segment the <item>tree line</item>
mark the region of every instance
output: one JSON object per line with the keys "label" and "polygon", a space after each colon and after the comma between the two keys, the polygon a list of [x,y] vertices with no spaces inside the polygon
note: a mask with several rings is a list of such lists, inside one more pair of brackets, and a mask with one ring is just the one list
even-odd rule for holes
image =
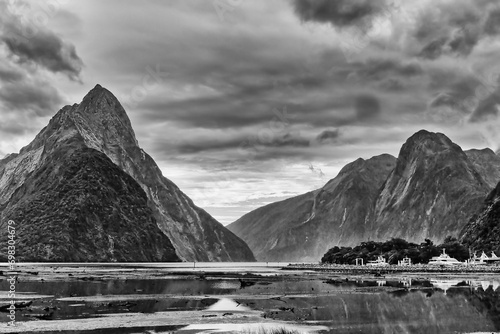
{"label": "tree line", "polygon": [[389,264],[398,264],[399,261],[406,257],[410,258],[413,264],[424,263],[428,263],[431,258],[435,256],[439,256],[444,248],[449,256],[455,258],[459,261],[464,261],[470,258],[469,249],[452,236],[447,236],[442,244],[436,245],[429,239],[425,239],[423,243],[418,244],[412,243],[400,238],[393,238],[384,242],[369,241],[363,242],[359,245],[354,247],[341,247],[335,246],[327,251],[320,261],[323,263],[348,264],[355,264],[356,258],[362,258],[365,264],[369,261],[375,260],[379,256],[383,256]]}

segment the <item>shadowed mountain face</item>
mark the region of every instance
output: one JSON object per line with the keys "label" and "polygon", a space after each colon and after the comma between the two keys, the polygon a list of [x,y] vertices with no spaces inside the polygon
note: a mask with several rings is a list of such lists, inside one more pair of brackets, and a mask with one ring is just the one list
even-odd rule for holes
{"label": "shadowed mountain face", "polygon": [[64,261],[81,262],[174,261],[178,259],[170,240],[158,227],[152,211],[148,206],[146,194],[135,180],[116,166],[104,154],[93,149],[65,147],[54,152],[50,160],[41,165],[34,173],[30,174],[22,186],[15,192],[6,211],[6,216],[18,223],[16,231],[16,244],[19,251],[18,257],[25,261],[48,261],[55,262]]}
{"label": "shadowed mountain face", "polygon": [[500,156],[494,153],[491,149],[487,148],[482,150],[472,149],[465,152],[467,156],[483,179],[488,185],[491,189],[495,188],[497,184],[500,180]]}
{"label": "shadowed mountain face", "polygon": [[484,251],[488,252],[493,251],[498,255],[500,255],[500,182],[493,191],[489,194],[484,202],[482,209],[475,215],[472,218],[464,228],[461,234],[461,241],[466,244],[472,249],[476,251]]}
{"label": "shadowed mountain face", "polygon": [[259,260],[300,261],[318,261],[326,250],[334,246],[352,246],[368,240],[384,241],[395,237],[418,243],[428,238],[441,243],[447,235],[457,236],[472,215],[478,211],[486,195],[492,188],[496,178],[500,179],[500,159],[490,150],[472,150],[465,152],[443,134],[420,131],[407,140],[396,159],[387,154],[367,160],[359,159],[343,168],[337,177],[331,180],[321,189],[260,208],[244,216],[227,227],[247,242]]}
{"label": "shadowed mountain face", "polygon": [[139,147],[129,119],[119,101],[107,90],[98,85],[90,91],[80,104],[65,107],[59,111],[29,145],[23,148],[19,154],[13,154],[0,161],[0,212],[3,224],[9,218],[6,214],[12,196],[27,180],[31,173],[37,170],[43,165],[51,162],[54,152],[72,145],[78,145],[93,149],[104,154],[118,167],[133,178],[140,186],[147,196],[147,204],[151,210],[158,227],[171,241],[180,259],[190,261],[254,261],[252,252],[244,242],[229,231],[203,210],[195,206],[191,200],[173,183],[164,177],[153,159]]}
{"label": "shadowed mountain face", "polygon": [[258,259],[264,261],[290,261],[294,260],[315,261],[320,258],[329,248],[339,244],[353,245],[369,238],[374,209],[375,201],[382,185],[389,173],[395,166],[395,158],[389,155],[383,155],[366,160],[359,159],[343,168],[337,177],[328,182],[324,187],[318,190],[260,208],[244,216],[227,227],[246,240]]}
{"label": "shadowed mountain face", "polygon": [[400,237],[412,242],[422,242],[426,237],[440,244],[447,235],[457,236],[472,214],[478,210],[486,194],[490,189],[467,156],[460,147],[452,142],[443,134],[420,131],[408,139],[401,149],[396,167],[389,176],[379,196],[376,206],[376,220],[374,226],[374,234],[377,239],[384,240],[393,237]]}

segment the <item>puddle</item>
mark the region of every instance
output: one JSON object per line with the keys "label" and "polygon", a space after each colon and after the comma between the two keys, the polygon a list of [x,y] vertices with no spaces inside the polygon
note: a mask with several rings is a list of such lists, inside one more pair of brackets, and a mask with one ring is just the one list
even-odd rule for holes
{"label": "puddle", "polygon": [[251,309],[238,303],[231,299],[226,298],[222,298],[214,304],[210,306],[207,310],[210,311],[222,311],[241,312],[246,312],[251,310]]}

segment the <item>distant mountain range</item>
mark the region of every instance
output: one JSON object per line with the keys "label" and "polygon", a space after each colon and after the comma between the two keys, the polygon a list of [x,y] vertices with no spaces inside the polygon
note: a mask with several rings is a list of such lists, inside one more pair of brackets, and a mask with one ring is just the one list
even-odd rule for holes
{"label": "distant mountain range", "polygon": [[258,259],[264,261],[318,261],[327,250],[334,246],[352,246],[367,240],[383,241],[396,236],[418,244],[428,238],[436,242],[442,242],[447,235],[458,237],[471,217],[480,210],[485,197],[500,179],[500,157],[489,149],[464,151],[443,134],[422,130],[410,137],[402,147],[397,159],[389,155],[383,155],[366,160],[360,159],[345,166],[339,174],[321,189],[259,208],[247,214],[228,226],[229,229],[246,241]]}
{"label": "distant mountain range", "polygon": [[27,147],[22,148],[18,154],[12,154],[0,161],[0,216],[3,227],[10,218],[17,223],[16,235],[18,248],[18,259],[36,261],[255,261],[254,256],[246,244],[207,213],[198,207],[172,182],[164,177],[153,159],[139,147],[128,116],[118,100],[107,90],[98,85],[85,96],[81,103],[63,107]]}
{"label": "distant mountain range", "polygon": [[[477,250],[500,250],[500,176],[500,157],[489,149],[464,151],[443,134],[422,130],[410,137],[402,147],[397,158],[384,154],[367,160],[359,159],[345,166],[336,177],[319,189],[256,209],[225,228],[205,211],[199,208],[171,181],[164,177],[154,160],[140,148],[128,117],[120,102],[106,89],[98,85],[86,95],[81,103],[63,107],[30,144],[0,161],[0,228],[13,219],[16,223],[17,259],[23,261],[78,261],[82,262],[137,261],[255,261],[254,255],[260,261],[318,261],[332,246],[352,246],[368,240],[381,241],[396,237],[419,243],[428,238],[440,244],[448,235],[460,238],[464,243]],[[7,234],[0,236],[2,244],[0,258],[6,256]]]}

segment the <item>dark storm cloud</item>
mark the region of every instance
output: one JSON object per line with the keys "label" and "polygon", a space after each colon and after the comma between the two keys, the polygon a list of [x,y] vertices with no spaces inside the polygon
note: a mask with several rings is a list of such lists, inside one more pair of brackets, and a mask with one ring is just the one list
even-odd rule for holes
{"label": "dark storm cloud", "polygon": [[50,115],[56,111],[61,107],[63,100],[56,89],[44,82],[35,80],[32,82],[24,81],[19,83],[3,85],[0,89],[0,101],[7,107],[12,110],[33,111],[39,116],[45,116]]}
{"label": "dark storm cloud", "polygon": [[[0,1],[0,106],[4,121],[3,132],[9,131],[18,134],[22,134],[24,130],[33,130],[25,121],[31,117],[33,125],[38,123],[32,116],[45,117],[54,113],[65,103],[64,99],[55,86],[49,73],[61,73],[73,80],[78,80],[83,64],[76,52],[75,47],[48,28],[48,22],[43,20],[34,20],[35,16],[40,19],[44,14],[43,18],[54,18],[58,6],[53,4],[41,4],[46,8],[52,8],[51,14],[37,7],[40,3],[19,1]],[[5,124],[9,124],[11,130],[7,130]],[[61,13],[68,15],[65,11],[60,9]]]}
{"label": "dark storm cloud", "polygon": [[[0,8],[1,12],[0,17],[2,24],[0,34],[0,41],[4,44],[11,55],[16,57],[17,62],[35,64],[47,69],[52,72],[57,73],[63,73],[73,80],[78,80],[83,66],[83,62],[76,52],[74,45],[64,40],[55,33],[44,26],[35,24],[36,21],[30,16],[32,14],[28,12],[21,14],[15,12],[14,4],[1,3]],[[40,11],[35,13],[38,15],[45,13]]]}
{"label": "dark storm cloud", "polygon": [[433,60],[445,55],[450,55],[460,57],[468,56],[482,39],[490,35],[496,35],[498,32],[497,26],[498,10],[499,12],[498,4],[490,1],[479,1],[469,2],[465,1],[449,2],[441,1],[421,10],[417,16],[417,25],[412,35],[422,46],[419,56]]}
{"label": "dark storm cloud", "polygon": [[33,130],[29,125],[22,121],[11,121],[7,122],[3,121],[1,122],[0,123],[0,133],[2,133],[10,135],[20,135],[25,134],[28,130]]}
{"label": "dark storm cloud", "polygon": [[366,120],[374,118],[380,114],[381,110],[380,102],[377,97],[370,95],[361,95],[355,98],[355,105],[356,115],[359,120]]}
{"label": "dark storm cloud", "polygon": [[0,64],[0,81],[5,82],[16,82],[21,80],[25,78],[25,74],[20,70],[10,66],[9,67],[7,63],[2,63],[4,64]]}
{"label": "dark storm cloud", "polygon": [[[301,147],[309,147],[310,141],[299,134],[301,133],[274,133],[271,131],[258,131],[255,134],[246,136],[240,135],[223,139],[210,138],[212,139],[200,138],[192,139],[187,142],[182,142],[177,145],[178,152],[182,154],[189,154],[214,151],[234,150],[238,150],[240,155],[257,152],[270,148]],[[158,148],[162,146],[160,144]]]}
{"label": "dark storm cloud", "polygon": [[353,64],[354,68],[349,75],[349,79],[357,82],[361,84],[373,84],[374,87],[379,88],[385,91],[400,91],[406,88],[409,81],[417,77],[425,76],[425,71],[418,62],[410,61],[404,61],[396,59],[378,58],[369,58],[366,62]]}
{"label": "dark storm cloud", "polygon": [[77,54],[74,46],[65,42],[60,38],[54,34],[48,31],[41,31],[32,38],[28,39],[17,35],[11,34],[2,37],[2,40],[12,54],[17,56],[20,63],[31,62],[42,66],[55,73],[59,72],[65,74],[73,80],[77,80],[84,64]]}
{"label": "dark storm cloud", "polygon": [[312,21],[326,23],[331,23],[332,25],[340,27],[365,23],[369,21],[374,16],[382,11],[386,6],[386,1],[382,0],[338,0],[334,1],[328,0],[294,0],[294,9],[299,18],[305,21]]}
{"label": "dark storm cloud", "polygon": [[326,130],[322,132],[316,137],[316,141],[321,144],[334,142],[334,141],[338,139],[340,134],[338,129],[334,129],[336,130]]}
{"label": "dark storm cloud", "polygon": [[434,40],[425,45],[422,49],[419,55],[424,58],[431,59],[431,60],[439,58],[443,53],[443,51],[444,47],[447,42],[447,38],[443,37],[436,40]]}
{"label": "dark storm cloud", "polygon": [[473,123],[478,122],[487,121],[493,117],[494,119],[498,116],[500,108],[500,89],[499,89],[485,98],[484,100],[480,101],[477,107],[472,114],[469,121]]}
{"label": "dark storm cloud", "polygon": [[486,34],[492,35],[496,35],[500,34],[500,9],[498,8],[494,10],[493,10],[489,13],[488,18],[485,23],[484,29]]}
{"label": "dark storm cloud", "polygon": [[431,100],[430,107],[432,108],[445,107],[449,107],[454,109],[458,112],[468,112],[471,107],[467,101],[474,97],[476,93],[476,88],[482,84],[475,78],[470,76],[466,76],[459,80],[454,83],[450,83],[445,89],[436,95],[436,97]]}
{"label": "dark storm cloud", "polygon": [[399,75],[397,76],[410,77],[417,76],[423,74],[424,72],[420,64],[416,62],[405,62],[401,60],[393,59],[377,59],[371,58],[366,63],[362,64],[361,68],[357,72],[357,74],[369,78],[378,79],[382,79],[388,76]]}
{"label": "dark storm cloud", "polygon": [[459,56],[469,55],[478,43],[481,37],[480,28],[476,26],[461,28],[448,36],[441,37],[428,43],[428,44],[424,46],[420,54],[421,57],[429,59],[436,59],[445,54],[449,54]]}
{"label": "dark storm cloud", "polygon": [[[156,99],[147,100],[141,105],[146,109],[145,118],[156,121],[173,121],[181,123],[185,126],[192,126],[210,128],[219,128],[241,127],[270,122],[275,117],[283,118],[280,114],[280,109],[287,108],[298,117],[297,121],[308,119],[315,123],[313,112],[319,109],[326,109],[345,106],[348,102],[344,99],[331,99],[331,86],[334,79],[324,74],[316,77],[309,75],[303,76],[296,72],[297,77],[280,81],[274,80],[272,76],[262,74],[260,85],[249,85],[241,79],[245,75],[239,75],[229,71],[223,75],[229,77],[229,87],[218,87],[220,92],[217,96],[187,98],[179,101],[164,101]],[[313,92],[317,95],[324,95],[324,100],[318,101],[308,101],[306,96],[308,92]],[[303,105],[307,105],[308,115],[302,115]],[[277,77],[285,77],[285,73],[281,73]]]}

